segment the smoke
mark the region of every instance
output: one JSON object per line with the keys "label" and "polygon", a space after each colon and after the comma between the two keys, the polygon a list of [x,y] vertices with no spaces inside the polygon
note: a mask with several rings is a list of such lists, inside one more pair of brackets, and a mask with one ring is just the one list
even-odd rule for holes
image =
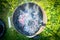
{"label": "smoke", "polygon": [[39,15],[39,10],[38,6],[34,5],[32,6],[34,7],[29,7],[29,3],[28,2],[24,8],[26,10],[22,11],[24,10],[20,10],[20,14],[21,14],[19,17],[18,21],[23,25],[24,25],[23,31],[24,29],[24,31],[29,33],[29,35],[31,35],[35,33],[38,29],[40,25],[39,26],[38,19],[39,21],[39,17],[38,13]]}

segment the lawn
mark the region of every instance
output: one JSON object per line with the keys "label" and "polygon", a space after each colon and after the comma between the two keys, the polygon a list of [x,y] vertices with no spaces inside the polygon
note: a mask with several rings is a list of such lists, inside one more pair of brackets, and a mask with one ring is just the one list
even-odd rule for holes
{"label": "lawn", "polygon": [[[3,1],[5,0],[0,0],[0,19],[1,19],[5,22],[6,26],[6,28],[5,35],[0,39],[3,40],[37,40],[35,39],[31,38],[31,39],[28,38],[21,34],[22,33],[17,32],[13,25],[12,21],[12,15],[17,7],[22,4],[26,2],[27,1],[28,2],[32,2],[37,4],[42,8],[44,9],[47,15],[47,23],[45,28],[43,32],[40,34],[39,35],[40,38],[38,40],[60,40],[60,0],[7,0]],[[8,17],[10,17],[11,19],[11,24],[12,22],[11,27],[9,27],[8,22]]]}

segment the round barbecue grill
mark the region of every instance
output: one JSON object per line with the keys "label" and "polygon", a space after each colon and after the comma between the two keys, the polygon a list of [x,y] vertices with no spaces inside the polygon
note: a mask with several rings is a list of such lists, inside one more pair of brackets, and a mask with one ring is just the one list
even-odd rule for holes
{"label": "round barbecue grill", "polygon": [[5,26],[3,21],[1,19],[0,22],[0,39],[4,34],[5,30]]}
{"label": "round barbecue grill", "polygon": [[42,30],[43,30],[47,20],[46,17],[46,16],[45,12],[40,8],[41,7],[34,3],[26,3],[24,4],[23,4],[17,7],[13,15],[13,22],[14,26],[18,32],[22,34],[27,36],[27,37],[31,38],[42,32]]}

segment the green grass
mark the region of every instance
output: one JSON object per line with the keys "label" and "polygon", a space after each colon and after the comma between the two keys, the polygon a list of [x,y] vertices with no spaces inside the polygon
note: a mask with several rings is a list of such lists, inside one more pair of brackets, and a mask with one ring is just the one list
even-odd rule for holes
{"label": "green grass", "polygon": [[[40,34],[39,33],[40,38],[37,40],[60,40],[60,0],[40,0],[42,1],[36,0],[29,0],[30,3],[31,1],[35,2],[45,10],[47,15],[47,24],[44,31]],[[0,39],[3,40],[33,40],[35,39],[30,39],[21,34],[17,32],[13,26],[10,28],[9,29],[8,22],[8,17],[11,17],[13,13],[14,12],[16,7],[17,7],[23,3],[25,3],[25,1],[23,0],[7,0],[3,1],[5,0],[0,0],[0,19],[2,19],[6,24],[6,28],[7,28],[4,36],[2,36],[4,37]]]}

